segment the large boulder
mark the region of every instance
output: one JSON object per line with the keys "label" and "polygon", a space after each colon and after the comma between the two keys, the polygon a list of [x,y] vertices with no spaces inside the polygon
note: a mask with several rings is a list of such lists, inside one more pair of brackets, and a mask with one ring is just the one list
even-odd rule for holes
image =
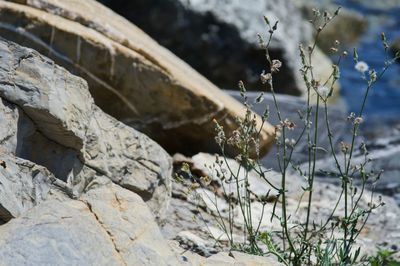
{"label": "large boulder", "polygon": [[73,200],[66,198],[59,200],[49,200],[33,208],[22,216],[0,227],[0,253],[2,265],[97,265],[178,265],[178,261],[168,244],[163,238],[148,207],[138,195],[111,183],[107,184],[101,183],[100,185],[92,184],[88,192],[79,200]]}
{"label": "large boulder", "polygon": [[[275,33],[270,48],[270,52],[273,58],[280,59],[283,63],[281,70],[276,76],[276,88],[278,92],[295,95],[304,94],[306,90],[299,70],[301,62],[299,56],[298,46],[300,42],[304,43],[305,47],[313,42],[311,26],[302,17],[301,11],[294,4],[294,0],[277,1],[267,0],[233,0],[229,1],[211,0],[197,0],[193,1],[179,0],[138,0],[134,1],[124,0],[99,0],[140,27],[163,45],[167,47],[216,84],[225,89],[235,89],[237,80],[242,79],[250,90],[260,90],[259,74],[266,68],[265,52],[260,48],[257,33],[266,38],[268,31],[262,15],[267,16],[271,22],[279,21],[278,29]],[[317,61],[331,65],[330,61],[325,55]],[[325,69],[321,80],[329,76],[331,69]]]}
{"label": "large boulder", "polygon": [[[159,45],[138,28],[95,1],[91,0],[83,1],[27,0],[19,2],[25,5],[0,1],[0,34],[5,37],[20,44],[31,47],[52,58],[59,64],[86,79],[96,104],[109,114],[149,135],[169,151],[183,151],[188,153],[201,150],[216,150],[216,145],[213,140],[214,132],[213,118],[218,119],[228,132],[236,127],[235,117],[244,117],[243,106],[228,96],[170,52]],[[261,152],[266,152],[272,142],[273,128],[265,124],[262,133]]]}
{"label": "large boulder", "polygon": [[[69,189],[72,197],[78,197],[92,180],[103,176],[124,187],[139,194],[149,205],[156,216],[160,216],[167,207],[170,195],[171,159],[163,149],[146,136],[116,120],[103,112],[95,105],[84,80],[71,74],[34,50],[22,47],[14,43],[0,39],[0,92],[1,102],[0,107],[2,126],[0,134],[3,153],[22,158],[47,168],[55,178],[64,182]],[[14,180],[16,177],[16,166],[4,169]],[[26,187],[38,186],[22,180],[17,182],[22,190]],[[24,174],[18,174],[24,179]]]}

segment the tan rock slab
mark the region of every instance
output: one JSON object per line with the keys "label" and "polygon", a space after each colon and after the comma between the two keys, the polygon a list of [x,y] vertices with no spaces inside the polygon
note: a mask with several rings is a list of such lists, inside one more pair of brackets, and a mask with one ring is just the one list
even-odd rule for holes
{"label": "tan rock slab", "polygon": [[[244,117],[244,106],[228,96],[170,52],[159,45],[142,31],[132,24],[95,1],[90,0],[80,1],[76,0],[68,1],[44,0],[34,1],[22,1],[28,6],[6,2],[0,2],[0,34],[6,38],[31,47],[52,58],[58,63],[86,79],[96,103],[105,111],[123,122],[133,126],[150,136],[171,152],[178,151],[192,152],[201,150],[205,151],[215,150],[213,118],[217,119],[228,132],[237,127],[235,117]],[[264,124],[261,136],[261,152],[266,153],[273,139],[273,129],[269,124]]]}

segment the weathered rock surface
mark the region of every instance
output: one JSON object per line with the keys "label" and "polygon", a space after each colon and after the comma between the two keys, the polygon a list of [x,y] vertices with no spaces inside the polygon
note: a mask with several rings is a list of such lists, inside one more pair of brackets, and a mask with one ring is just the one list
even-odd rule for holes
{"label": "weathered rock surface", "polygon": [[[243,106],[222,92],[216,87],[167,50],[159,45],[138,28],[95,1],[62,1],[48,0],[32,1],[22,1],[25,5],[0,1],[0,34],[4,37],[35,49],[53,59],[59,64],[86,79],[96,104],[105,111],[121,121],[138,129],[154,139],[169,151],[194,152],[200,150],[215,150],[213,118],[217,119],[229,131],[236,127],[235,116],[243,117]],[[262,132],[261,150],[266,153],[272,140],[272,128],[266,124]]]}
{"label": "weathered rock surface", "polygon": [[6,265],[115,265],[124,265],[124,264],[107,233],[98,222],[95,216],[83,202],[65,199],[63,202],[57,201],[47,201],[35,207],[20,217],[0,227],[1,236],[0,239],[0,246],[1,264]]}
{"label": "weathered rock surface", "polygon": [[36,205],[49,198],[51,198],[62,194],[60,190],[66,187],[45,168],[37,165],[29,161],[6,154],[1,154],[2,166],[0,166],[0,223],[8,222],[11,219],[19,216]]}
{"label": "weathered rock surface", "polygon": [[155,222],[152,214],[144,202],[138,195],[111,183],[105,184],[95,181],[94,184],[89,185],[89,190],[84,194],[80,200],[86,203],[90,210],[95,216],[97,220],[107,233],[112,241],[115,248],[127,265],[177,265],[177,261],[175,255],[169,247],[167,243],[163,238],[157,224]]}
{"label": "weathered rock surface", "polygon": [[236,251],[228,252],[221,252],[217,254],[211,256],[207,258],[200,256],[190,251],[182,249],[176,241],[170,241],[170,244],[177,253],[181,254],[181,261],[182,265],[186,265],[217,266],[234,266],[238,265],[243,266],[278,266],[283,265],[270,257],[262,257],[248,254]]}
{"label": "weathered rock surface", "polygon": [[[193,193],[193,180],[185,179],[181,182],[174,184],[173,189],[173,198],[166,225],[162,228],[163,234],[171,238],[174,234],[178,236],[183,231],[189,231],[201,237],[204,241],[197,241],[207,248],[214,242],[214,247],[207,249],[212,252],[212,248],[223,249],[228,242],[222,238],[218,241],[219,236],[213,241],[209,240],[223,232],[215,233],[211,228],[218,224],[215,219],[215,204],[223,207],[222,201],[227,206],[226,198],[230,191],[217,186],[214,182],[207,188],[211,195],[206,202],[199,197],[197,201],[192,201]],[[387,204],[371,214],[357,241],[357,245],[361,246],[364,254],[375,254],[377,247],[396,250],[400,241],[399,226],[397,219],[400,214],[400,209],[392,198],[383,196],[383,201]],[[333,204],[340,197],[341,189],[339,185],[330,183],[329,180],[316,178],[314,186],[313,203],[311,214],[312,219],[318,223],[325,220],[332,214]],[[303,192],[301,188],[306,186],[305,178],[293,173],[288,173],[287,178],[288,203],[287,208],[290,218],[289,223],[290,227],[294,226],[305,221],[309,194]],[[262,231],[274,232],[281,230],[279,218],[271,220],[276,193],[271,192],[264,208],[261,202],[254,199],[251,208],[252,220],[255,227],[259,224]],[[200,154],[187,160],[196,176],[206,175],[211,171],[198,169],[198,165],[206,165],[211,166],[214,161],[211,155]],[[241,241],[242,227],[244,226],[241,212],[238,207],[233,209],[232,214],[236,225],[233,229],[236,240]],[[264,188],[264,195],[272,188],[261,179],[249,178],[249,186],[252,193],[257,193],[258,188]],[[273,171],[264,173],[269,181],[279,187],[280,179],[280,174]],[[360,207],[366,208],[371,199],[371,193],[368,189],[360,200]],[[338,205],[335,217],[344,217],[344,212],[343,198]],[[228,159],[227,163],[231,169],[237,169],[238,165],[235,160]],[[228,218],[227,212],[221,209],[220,213],[224,220]],[[223,163],[220,172],[227,168],[227,164]],[[375,194],[373,203],[378,201],[379,195]],[[193,220],[193,216],[197,217],[197,226]],[[244,175],[239,175],[239,180],[244,180]],[[182,156],[176,163],[183,162]],[[278,211],[281,203],[277,202]],[[255,174],[250,172],[250,176]],[[383,240],[382,235],[386,236]]]}
{"label": "weathered rock surface", "polygon": [[66,182],[75,197],[78,197],[90,181],[100,176],[105,176],[120,185],[141,195],[158,217],[167,208],[170,192],[171,160],[168,154],[151,139],[105,114],[94,104],[84,80],[71,74],[48,59],[34,51],[1,39],[0,44],[0,76],[1,118],[6,126],[0,129],[2,148],[5,152],[44,166],[58,179]]}
{"label": "weathered rock surface", "polygon": [[5,265],[158,265],[178,265],[177,258],[162,236],[152,214],[145,203],[138,195],[111,183],[95,182],[90,187],[86,194],[79,200],[72,200],[65,197],[61,200],[48,200],[30,210],[21,216],[0,227],[0,255],[2,259],[1,263]]}
{"label": "weathered rock surface", "polygon": [[[278,30],[273,38],[270,51],[273,57],[283,61],[283,66],[280,72],[276,77],[276,90],[283,93],[298,95],[305,93],[305,88],[299,72],[300,60],[298,54],[298,46],[301,41],[307,46],[312,41],[311,28],[307,22],[302,18],[300,10],[291,1],[268,1],[258,0],[246,1],[240,0],[224,1],[222,5],[220,0],[198,0],[194,1],[176,0],[171,1],[153,0],[130,1],[126,0],[100,0],[105,4],[143,29],[163,45],[167,47],[216,84],[225,89],[235,89],[238,80],[243,80],[250,90],[260,90],[259,75],[266,67],[264,52],[260,49],[257,34],[259,33],[266,37],[268,30],[263,19],[264,14],[272,21],[279,20]],[[329,59],[324,55],[319,62],[325,62],[329,65]],[[321,78],[326,77],[331,73],[329,68]],[[197,55],[201,53],[201,58]]]}
{"label": "weathered rock surface", "polygon": [[250,255],[245,253],[233,251],[229,253],[227,252],[221,253],[223,252],[217,254],[210,257],[205,261],[204,265],[208,266],[231,265],[255,266],[280,266],[284,264],[278,262],[274,260],[269,257],[265,257]]}

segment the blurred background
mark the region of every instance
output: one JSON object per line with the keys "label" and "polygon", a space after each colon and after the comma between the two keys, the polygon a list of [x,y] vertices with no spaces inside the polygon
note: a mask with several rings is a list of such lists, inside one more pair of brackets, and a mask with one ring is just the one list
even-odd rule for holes
{"label": "blurred background", "polygon": [[[333,12],[338,6],[342,7],[340,16],[327,27],[318,44],[321,51],[314,60],[323,77],[331,71],[330,60],[337,61],[337,55],[330,54],[330,48],[336,39],[341,42],[340,50],[347,50],[352,55],[353,47],[357,47],[360,59],[377,71],[381,70],[385,60],[400,48],[400,0],[289,0],[283,1],[259,0],[98,0],[137,25],[162,45],[169,49],[222,89],[236,90],[238,80],[243,80],[249,90],[258,91],[264,90],[259,81],[259,75],[266,67],[263,53],[258,44],[257,32],[266,37],[266,29],[262,15],[266,15],[271,21],[279,20],[278,30],[272,44],[272,56],[283,61],[283,68],[276,78],[276,90],[280,93],[299,96],[305,93],[299,74],[298,44],[302,42],[306,46],[313,41],[313,29],[308,21],[312,15],[312,7]],[[400,64],[394,64],[370,93],[370,97],[366,105],[364,130],[366,136],[374,138],[378,135],[391,135],[399,125],[400,103]],[[353,56],[349,56],[341,65],[340,93],[336,103],[341,110],[346,109],[346,113],[359,110],[366,85],[354,67]],[[391,46],[391,54],[385,54],[380,38],[380,32],[385,32]]]}
{"label": "blurred background", "polygon": [[[305,107],[304,97],[306,90],[299,72],[300,64],[298,49],[299,43],[306,47],[314,42],[315,31],[309,20],[313,14],[312,9],[326,10],[333,14],[338,7],[342,7],[340,13],[324,31],[320,38],[313,59],[316,71],[321,80],[325,80],[331,73],[333,64],[341,52],[347,51],[349,56],[341,62],[341,73],[340,84],[335,87],[334,100],[331,104],[330,116],[335,148],[339,150],[341,141],[348,141],[351,134],[347,117],[352,111],[358,114],[366,88],[366,82],[354,68],[353,49],[357,47],[360,60],[364,61],[378,72],[383,69],[385,61],[392,57],[400,48],[400,0],[288,0],[282,1],[261,0],[98,0],[131,21],[161,44],[169,49],[218,86],[241,101],[237,86],[238,81],[243,80],[247,88],[250,101],[254,100],[264,89],[259,80],[260,73],[267,68],[264,53],[260,47],[257,34],[261,34],[265,39],[268,33],[262,15],[267,16],[271,22],[279,20],[278,29],[275,34],[270,49],[273,58],[281,60],[284,64],[281,70],[275,77],[275,90],[281,94],[278,98],[283,116],[298,124],[303,124],[296,113]],[[377,188],[382,193],[392,196],[400,203],[400,111],[400,61],[392,65],[382,78],[370,92],[363,117],[365,122],[361,125],[361,135],[357,140],[359,145],[362,141],[366,141],[373,160],[371,168],[377,171],[385,169],[383,177]],[[253,108],[261,115],[266,105],[271,106],[270,124],[276,125],[280,122],[273,110],[273,98],[267,94],[262,104]],[[302,141],[299,145],[294,157],[299,164],[307,162],[307,141]],[[263,159],[263,166],[278,170],[275,147]],[[323,120],[319,125],[319,145],[329,150],[327,131]],[[326,168],[334,164],[326,156],[330,154],[320,151],[320,165]],[[391,48],[386,54],[380,38],[381,32],[385,33]],[[331,48],[336,40],[340,41],[339,53],[332,53]],[[293,137],[300,133],[300,126],[293,133]],[[321,176],[326,180],[337,181]],[[356,161],[363,156],[357,155]]]}

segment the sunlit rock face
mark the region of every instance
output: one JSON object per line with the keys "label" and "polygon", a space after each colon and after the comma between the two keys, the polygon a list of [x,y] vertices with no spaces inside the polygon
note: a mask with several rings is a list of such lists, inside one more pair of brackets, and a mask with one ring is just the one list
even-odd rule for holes
{"label": "sunlit rock face", "polygon": [[[143,134],[107,115],[96,106],[89,92],[86,82],[33,50],[22,47],[14,43],[0,39],[0,55],[1,59],[0,74],[1,119],[4,126],[0,132],[1,148],[4,153],[27,160],[47,168],[51,174],[32,181],[24,181],[25,175],[33,174],[34,165],[26,165],[20,180],[15,180],[5,173],[4,177],[15,191],[23,191],[34,188],[38,193],[24,193],[33,197],[29,202],[35,203],[46,197],[47,189],[38,190],[42,183],[53,183],[54,177],[61,182],[69,189],[72,196],[77,197],[84,192],[90,182],[102,176],[136,193],[140,194],[153,210],[156,216],[161,215],[167,206],[170,192],[171,160],[169,156],[160,146]],[[21,168],[19,160],[10,159],[16,166],[8,169]],[[26,208],[9,210],[10,213],[22,213]],[[31,206],[25,202],[23,205]],[[41,173],[40,169],[35,171]]]}
{"label": "sunlit rock face", "polygon": [[[136,26],[95,1],[66,1],[44,0],[42,1],[25,1],[25,5],[8,2],[0,2],[0,31],[1,35],[20,44],[31,47],[51,58],[74,73],[86,79],[96,104],[108,114],[148,135],[170,152],[177,151],[191,153],[203,150],[216,151],[217,149],[214,139],[214,118],[220,122],[228,132],[238,127],[234,117],[244,117],[243,106],[232,98],[222,92],[214,85],[169,51],[158,44]],[[265,123],[261,135],[261,152],[264,153],[268,150],[273,139],[273,129]]]}
{"label": "sunlit rock face", "polygon": [[[267,68],[264,51],[260,48],[258,36],[260,33],[267,40],[268,30],[262,15],[267,16],[272,24],[279,19],[278,29],[272,40],[270,52],[273,58],[283,61],[283,66],[280,72],[276,76],[276,88],[278,92],[301,96],[305,90],[299,71],[300,63],[298,48],[300,41],[306,46],[312,42],[311,26],[302,17],[300,9],[296,7],[292,1],[265,1],[261,0],[249,1],[233,0],[229,1],[209,0],[198,0],[194,1],[178,0],[167,1],[157,0],[146,1],[110,0],[99,0],[103,3],[133,22],[162,44],[171,50],[216,84],[225,89],[236,89],[237,80],[243,80],[249,89],[254,90],[264,89],[259,81],[259,74]],[[322,72],[324,77],[331,71],[329,60],[325,55],[318,59],[318,64],[327,65]]]}

